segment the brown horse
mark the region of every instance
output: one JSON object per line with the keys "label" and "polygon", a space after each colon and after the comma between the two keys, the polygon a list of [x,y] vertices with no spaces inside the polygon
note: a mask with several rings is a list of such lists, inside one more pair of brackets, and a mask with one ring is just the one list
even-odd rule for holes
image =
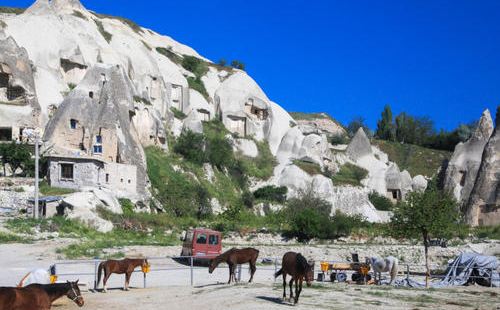
{"label": "brown horse", "polygon": [[104,271],[103,287],[103,291],[107,292],[106,284],[109,278],[112,273],[121,274],[125,274],[125,281],[124,290],[129,291],[129,284],[131,275],[135,269],[140,265],[143,269],[149,267],[148,259],[129,259],[127,258],[122,260],[108,260],[100,263],[98,269],[98,277],[96,285],[98,286],[101,279],[102,271]]}
{"label": "brown horse", "polygon": [[78,281],[74,282],[68,282],[67,283],[47,284],[48,285],[32,284],[22,288],[4,287],[0,287],[0,310],[47,310],[51,309],[52,303],[56,300],[65,295],[80,307],[84,306],[84,301],[81,295],[78,285]]}
{"label": "brown horse", "polygon": [[[308,288],[314,280],[314,263],[309,263],[304,256],[299,253],[292,252],[288,252],[284,254],[282,261],[282,267],[279,271],[275,273],[275,278],[282,274],[283,278],[283,299],[286,300],[286,275],[289,274],[292,278],[289,283],[290,289],[290,300],[294,297],[294,305],[298,302],[300,294],[302,290],[302,286],[304,278],[305,278]],[[295,299],[293,293],[293,283],[295,280]]]}
{"label": "brown horse", "polygon": [[229,268],[229,279],[228,284],[230,284],[232,279],[237,282],[235,275],[235,270],[237,265],[240,264],[249,263],[251,274],[249,282],[252,282],[253,277],[256,270],[256,263],[259,253],[259,251],[253,248],[249,248],[239,249],[233,248],[229,250],[211,260],[210,259],[209,271],[210,275],[218,265],[223,262],[227,263]]}

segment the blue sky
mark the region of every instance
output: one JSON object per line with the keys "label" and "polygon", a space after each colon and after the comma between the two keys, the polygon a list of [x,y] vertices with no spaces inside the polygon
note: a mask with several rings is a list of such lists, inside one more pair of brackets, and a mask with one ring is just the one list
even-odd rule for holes
{"label": "blue sky", "polygon": [[[271,99],[290,111],[327,112],[345,124],[358,115],[365,117],[370,127],[374,128],[384,105],[390,103],[395,114],[404,111],[416,115],[429,115],[439,128],[452,129],[460,123],[477,119],[486,107],[494,114],[500,99],[500,1],[434,0],[337,1],[333,0],[259,0],[165,1],[81,0],[86,7],[97,12],[126,17],[195,48],[200,54],[215,61],[221,58],[240,60],[246,64],[248,72],[261,86]],[[32,0],[0,0],[0,5],[26,7]]]}

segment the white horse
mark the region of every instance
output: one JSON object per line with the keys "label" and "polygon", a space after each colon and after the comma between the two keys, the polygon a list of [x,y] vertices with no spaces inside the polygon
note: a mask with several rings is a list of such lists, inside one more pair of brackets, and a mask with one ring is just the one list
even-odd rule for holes
{"label": "white horse", "polygon": [[366,257],[366,263],[370,265],[373,269],[374,273],[374,279],[377,284],[377,272],[379,284],[381,280],[381,272],[389,272],[391,277],[389,284],[390,286],[397,276],[398,268],[398,259],[392,256],[389,256],[384,259],[373,257]]}

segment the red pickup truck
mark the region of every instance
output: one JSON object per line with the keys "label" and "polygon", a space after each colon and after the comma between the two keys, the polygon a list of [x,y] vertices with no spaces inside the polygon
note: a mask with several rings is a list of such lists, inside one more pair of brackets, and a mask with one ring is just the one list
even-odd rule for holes
{"label": "red pickup truck", "polygon": [[220,232],[209,229],[201,228],[197,228],[188,231],[185,236],[182,249],[181,256],[194,256],[196,263],[208,263],[209,260],[221,254],[222,250],[222,235]]}

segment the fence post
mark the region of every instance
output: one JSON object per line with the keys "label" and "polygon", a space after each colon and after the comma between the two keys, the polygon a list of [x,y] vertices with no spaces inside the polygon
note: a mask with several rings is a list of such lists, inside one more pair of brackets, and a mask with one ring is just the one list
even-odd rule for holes
{"label": "fence post", "polygon": [[241,280],[241,277],[242,267],[240,263],[238,266],[238,282],[242,281]]}
{"label": "fence post", "polygon": [[143,286],[145,289],[147,285],[146,280],[146,273],[143,273]]}
{"label": "fence post", "polygon": [[276,277],[274,275],[276,275],[277,271],[278,271],[277,268],[277,258],[275,258],[274,261],[274,272],[273,276],[274,280],[275,283],[276,281]]}
{"label": "fence post", "polygon": [[190,256],[190,283],[192,287],[193,285],[193,256]]}
{"label": "fence post", "polygon": [[97,290],[98,282],[97,284],[97,279],[98,265],[98,261],[96,258],[94,261],[95,268],[94,269],[94,290]]}
{"label": "fence post", "polygon": [[493,287],[493,274],[494,270],[495,269],[491,268],[490,275],[490,287]]}
{"label": "fence post", "polygon": [[410,272],[409,268],[409,264],[407,264],[406,267],[407,267],[406,270],[407,268],[406,272],[407,276],[406,275],[407,283],[408,285],[409,281]]}

